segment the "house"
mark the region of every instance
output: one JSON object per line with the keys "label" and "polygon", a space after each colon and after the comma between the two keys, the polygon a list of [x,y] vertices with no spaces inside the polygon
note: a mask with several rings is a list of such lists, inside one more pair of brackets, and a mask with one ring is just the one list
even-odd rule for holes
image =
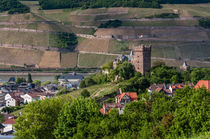
{"label": "house", "polygon": [[131,102],[132,101],[137,101],[138,97],[136,92],[126,92],[128,93],[123,93],[119,95],[118,94],[115,98],[115,103],[122,104],[126,104]]}
{"label": "house", "polygon": [[17,123],[15,121],[15,117],[13,117],[7,120],[2,123],[5,128],[4,128],[3,132],[6,132],[13,131],[13,126]]}
{"label": "house", "polygon": [[120,104],[114,103],[104,103],[103,106],[104,107],[100,109],[100,111],[103,115],[107,115],[111,110],[112,109],[116,109],[120,112],[118,113],[121,114],[123,113],[124,106]]}
{"label": "house", "polygon": [[[115,98],[115,103],[105,103],[103,104],[103,108],[100,109],[100,111],[103,115],[107,115],[111,110],[112,109],[117,109],[119,112],[119,114],[122,114],[124,109],[124,106],[128,103],[132,102],[133,101],[137,101],[138,97],[136,92],[126,92],[128,93],[123,93],[119,95],[118,94]],[[121,88],[120,91],[121,93]]]}
{"label": "house", "polygon": [[80,83],[84,78],[84,76],[82,75],[76,74],[75,72],[71,74],[69,74],[61,75],[58,80],[61,85],[68,83],[69,83],[73,86],[77,88],[78,88],[78,87]]}
{"label": "house", "polygon": [[0,123],[0,134],[2,134],[4,130],[5,126]]}
{"label": "house", "polygon": [[19,95],[23,93],[13,93],[9,94],[9,93],[5,95],[5,99],[6,107],[13,106],[17,106],[21,104],[22,102],[23,104],[23,98],[19,97],[21,96]]}
{"label": "house", "polygon": [[210,91],[210,80],[199,80],[197,84],[196,84],[194,88],[196,89],[204,87],[208,90],[206,91]]}
{"label": "house", "polygon": [[58,85],[56,84],[48,84],[43,88],[45,89],[47,93],[57,93],[58,91]]}
{"label": "house", "polygon": [[177,89],[181,89],[185,87],[183,86],[193,86],[193,84],[191,83],[179,83],[175,84],[154,84],[152,85],[147,89],[149,93],[156,92],[158,93],[162,92],[167,95],[173,97],[175,92]]}
{"label": "house", "polygon": [[118,63],[121,62],[125,62],[123,61],[128,60],[127,56],[126,56],[122,54],[120,55],[114,60],[113,64],[113,68],[116,69]]}
{"label": "house", "polygon": [[24,95],[21,95],[21,98],[25,99],[23,101],[24,103],[28,103],[38,100],[44,100],[44,99],[53,97],[55,95],[44,93],[28,93]]}

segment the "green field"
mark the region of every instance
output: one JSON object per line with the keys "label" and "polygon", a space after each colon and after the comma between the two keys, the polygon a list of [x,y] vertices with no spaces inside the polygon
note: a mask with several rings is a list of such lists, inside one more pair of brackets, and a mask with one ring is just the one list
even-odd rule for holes
{"label": "green field", "polygon": [[[95,97],[99,98],[104,97],[102,96],[107,95],[113,93],[113,92],[118,90],[118,84],[102,84],[100,85],[95,85],[90,87],[84,88],[87,89],[89,91],[92,98],[97,98]],[[81,89],[74,91],[68,94],[67,95],[72,97],[73,98],[77,98],[81,96],[80,93],[81,95],[81,91],[84,89]],[[66,95],[63,95],[64,98]]]}
{"label": "green field", "polygon": [[100,67],[110,61],[114,60],[117,56],[113,56],[98,54],[79,54],[79,66],[82,67],[90,68],[91,67]]}

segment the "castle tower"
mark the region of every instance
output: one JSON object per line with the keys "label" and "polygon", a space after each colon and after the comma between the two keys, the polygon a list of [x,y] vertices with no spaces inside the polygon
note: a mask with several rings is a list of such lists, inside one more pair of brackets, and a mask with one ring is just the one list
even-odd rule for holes
{"label": "castle tower", "polygon": [[131,51],[132,57],[130,54],[130,60],[131,62],[134,66],[136,71],[142,73],[143,75],[148,71],[150,70],[151,66],[151,48],[150,44],[149,46],[143,45],[139,45],[141,46],[137,46],[133,47],[132,53]]}

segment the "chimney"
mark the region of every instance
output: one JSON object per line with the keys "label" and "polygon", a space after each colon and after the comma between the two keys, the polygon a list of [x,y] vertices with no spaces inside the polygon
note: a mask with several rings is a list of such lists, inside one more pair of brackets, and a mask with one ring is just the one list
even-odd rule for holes
{"label": "chimney", "polygon": [[120,87],[119,90],[120,94],[122,94],[122,89]]}

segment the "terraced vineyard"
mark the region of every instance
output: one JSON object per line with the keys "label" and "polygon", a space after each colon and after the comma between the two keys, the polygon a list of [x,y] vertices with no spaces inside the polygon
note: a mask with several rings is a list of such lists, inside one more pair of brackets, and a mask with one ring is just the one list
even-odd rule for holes
{"label": "terraced vineyard", "polygon": [[[23,1],[22,3],[29,6],[31,9],[31,13],[26,14],[8,15],[5,13],[0,13],[0,44],[39,46],[49,47],[49,32],[72,32],[79,35],[79,42],[74,52],[62,52],[56,59],[57,63],[55,67],[65,68],[78,66],[83,67],[100,67],[108,61],[112,60],[117,56],[109,54],[121,54],[119,53],[129,54],[130,46],[134,44],[153,44],[152,55],[155,58],[166,58],[165,60],[167,64],[173,63],[177,66],[185,60],[188,60],[194,66],[209,66],[206,62],[210,61],[210,29],[205,29],[198,26],[198,20],[203,17],[210,17],[210,4],[172,4],[174,5],[166,4],[161,6],[164,7],[160,9],[144,8],[110,8],[88,9],[84,10],[76,9],[40,10],[37,1]],[[98,25],[112,19],[118,19],[122,21],[122,27],[117,28],[103,29],[96,28]],[[146,17],[166,13],[172,13],[176,11],[179,14],[180,18],[174,19],[165,19],[157,18],[147,19]],[[33,32],[29,32],[13,31],[16,29],[30,29],[35,31]],[[40,60],[35,60],[32,62],[23,61],[27,64],[39,64]],[[0,61],[1,62],[10,65],[16,62],[4,61]],[[167,62],[167,60],[173,59],[176,62]],[[31,52],[35,53],[39,50],[32,49]],[[49,60],[42,65],[49,64],[48,68],[50,66]],[[139,34],[143,34],[143,38],[139,39]],[[42,49],[37,53],[45,53]],[[8,56],[13,54],[8,51]],[[52,58],[52,56],[47,56],[47,58]],[[20,59],[18,55],[16,59]],[[193,64],[196,60],[197,64]],[[9,31],[5,29],[11,29]]]}

